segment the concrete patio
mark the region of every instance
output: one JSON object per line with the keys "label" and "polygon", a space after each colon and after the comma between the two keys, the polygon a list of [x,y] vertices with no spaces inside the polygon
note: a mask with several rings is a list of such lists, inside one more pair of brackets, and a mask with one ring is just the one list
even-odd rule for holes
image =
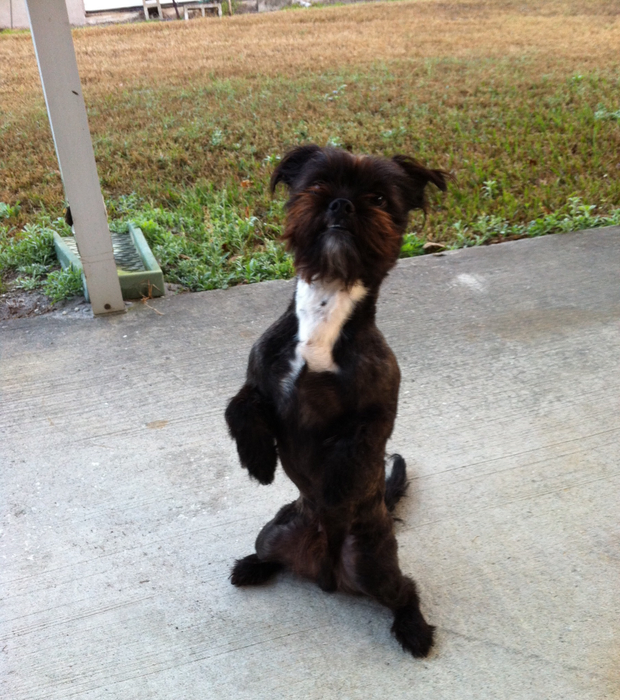
{"label": "concrete patio", "polygon": [[391,615],[371,601],[330,594],[285,574],[263,588],[237,591],[226,579],[234,558],[251,552],[258,529],[295,491],[280,472],[270,488],[251,483],[239,465],[223,421],[224,404],[242,383],[249,346],[286,305],[293,282],[274,282],[134,304],[124,316],[92,319],[82,305],[50,316],[0,323],[0,483],[3,520],[0,544],[2,697],[12,700],[119,698],[123,700],[220,699],[426,699],[589,700],[620,697],[620,229],[608,228],[401,261],[383,288],[378,321],[399,360],[403,375],[399,416],[391,445],[407,458],[412,479],[409,497],[398,507],[401,567],[418,581],[426,617],[437,626],[437,647],[426,661],[407,657],[390,634]]}

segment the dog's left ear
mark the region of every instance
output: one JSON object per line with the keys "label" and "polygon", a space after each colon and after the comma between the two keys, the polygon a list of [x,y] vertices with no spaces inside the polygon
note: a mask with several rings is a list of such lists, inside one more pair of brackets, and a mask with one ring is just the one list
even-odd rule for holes
{"label": "dog's left ear", "polygon": [[281,182],[291,189],[295,181],[309,161],[321,152],[321,148],[313,143],[308,145],[299,146],[289,151],[284,157],[273,173],[270,182],[270,189],[273,194],[277,185]]}
{"label": "dog's left ear", "polygon": [[442,191],[447,191],[447,183],[453,177],[446,171],[427,168],[413,158],[402,155],[396,155],[392,159],[404,172],[406,175],[405,183],[403,187],[405,200],[409,209],[421,209],[425,211],[427,204],[425,194],[425,187],[430,181]]}

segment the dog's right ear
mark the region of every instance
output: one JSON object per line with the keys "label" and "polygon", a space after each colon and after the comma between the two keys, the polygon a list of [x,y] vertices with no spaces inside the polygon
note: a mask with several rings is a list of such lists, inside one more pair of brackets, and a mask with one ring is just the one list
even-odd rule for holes
{"label": "dog's right ear", "polygon": [[288,152],[274,171],[271,178],[270,185],[270,189],[273,194],[277,185],[282,182],[289,188],[293,187],[294,183],[308,162],[323,150],[318,146],[314,144],[310,144],[296,147]]}

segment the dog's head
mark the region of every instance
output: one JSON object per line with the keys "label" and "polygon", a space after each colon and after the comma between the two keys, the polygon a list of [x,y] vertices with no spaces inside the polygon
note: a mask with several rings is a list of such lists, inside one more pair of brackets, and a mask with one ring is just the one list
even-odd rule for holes
{"label": "dog's head", "polygon": [[411,158],[399,155],[386,159],[354,155],[338,149],[307,145],[295,148],[287,153],[272,175],[271,182],[272,192],[280,181],[290,189],[290,196],[287,206],[287,220],[284,235],[289,250],[293,253],[298,274],[307,282],[317,279],[342,281],[347,287],[359,280],[367,287],[377,287],[398,258],[410,209],[426,209],[425,187],[430,182],[445,192],[448,174],[440,170],[430,170]]}

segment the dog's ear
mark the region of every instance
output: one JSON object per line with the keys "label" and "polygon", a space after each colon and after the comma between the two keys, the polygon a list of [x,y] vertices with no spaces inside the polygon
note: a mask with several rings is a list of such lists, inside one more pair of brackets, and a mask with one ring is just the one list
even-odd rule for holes
{"label": "dog's ear", "polygon": [[308,162],[320,152],[321,148],[314,144],[310,144],[296,147],[288,152],[274,171],[271,178],[270,185],[270,189],[273,194],[279,182],[284,183],[287,187],[291,188]]}
{"label": "dog's ear", "polygon": [[421,209],[426,211],[425,187],[430,181],[442,191],[447,191],[447,182],[453,178],[448,172],[441,170],[428,169],[413,158],[402,155],[396,155],[391,159],[406,173],[406,180],[403,188],[404,192],[405,200],[409,209]]}

